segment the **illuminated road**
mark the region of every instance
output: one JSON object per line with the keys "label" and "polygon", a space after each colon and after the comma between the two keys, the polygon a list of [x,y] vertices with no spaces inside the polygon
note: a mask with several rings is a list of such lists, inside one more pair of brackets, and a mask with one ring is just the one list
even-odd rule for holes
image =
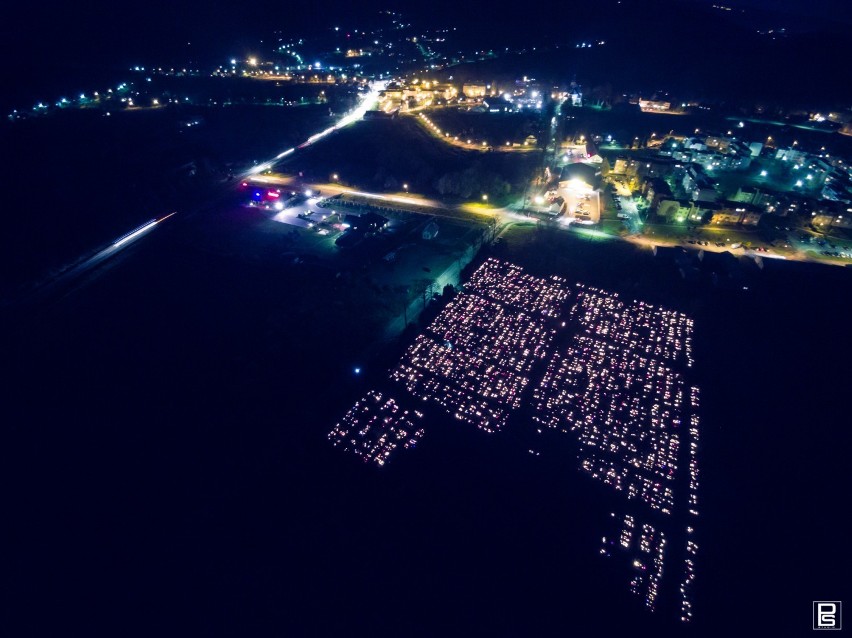
{"label": "illuminated road", "polygon": [[287,186],[300,191],[307,189],[315,193],[321,193],[324,198],[340,194],[350,194],[372,199],[411,205],[446,209],[447,207],[438,201],[413,195],[390,195],[367,192],[333,183],[307,182],[290,178],[285,176],[263,175],[251,176],[251,183],[258,183],[282,186]]}
{"label": "illuminated road", "polygon": [[177,213],[173,212],[158,219],[153,219],[114,240],[110,245],[64,271],[36,289],[28,301],[37,301],[54,292],[61,286],[67,284],[91,271],[104,262],[130,246],[141,238],[149,234],[160,224]]}
{"label": "illuminated road", "polygon": [[380,91],[386,86],[387,82],[373,82],[370,86],[370,92],[365,95],[358,106],[352,111],[341,118],[337,123],[318,133],[313,135],[300,145],[285,150],[266,162],[257,165],[242,175],[242,179],[271,169],[276,162],[294,153],[298,150],[303,149],[335,132],[340,129],[362,119],[368,110],[372,108],[378,100]]}
{"label": "illuminated road", "polygon": [[[525,141],[522,145],[505,145],[499,144],[493,145],[483,141],[476,142],[472,140],[462,140],[442,130],[423,113],[419,113],[414,119],[422,128],[428,132],[435,138],[443,142],[463,149],[484,152],[531,152],[539,150],[536,146],[528,146]],[[413,114],[410,110],[406,115]]]}
{"label": "illuminated road", "polygon": [[520,212],[520,199],[512,205],[504,207],[481,207],[479,202],[448,206],[437,200],[411,194],[381,194],[364,191],[332,183],[307,182],[283,176],[269,175],[258,175],[250,178],[250,182],[285,187],[294,191],[309,192],[313,195],[306,201],[277,212],[272,218],[276,221],[302,227],[308,225],[299,215],[312,213],[327,214],[327,210],[316,207],[317,199],[326,199],[345,194],[375,201],[377,206],[397,204],[401,205],[399,210],[412,214],[416,214],[482,223],[492,221],[499,224],[515,221],[530,221],[530,218]]}
{"label": "illuminated road", "polygon": [[[289,187],[296,190],[309,190],[325,199],[340,194],[347,194],[374,200],[378,205],[396,203],[413,207],[400,209],[413,214],[419,214],[480,222],[493,220],[497,227],[496,238],[518,223],[538,223],[541,219],[536,215],[526,215],[523,211],[522,198],[510,205],[500,208],[495,207],[476,210],[477,202],[450,207],[436,200],[414,195],[372,193],[332,183],[309,183],[283,176],[267,175],[258,175],[251,178],[252,182]],[[681,246],[688,250],[715,252],[732,252],[730,244],[719,248],[712,243],[707,246],[694,246],[687,243],[685,238],[649,237],[643,234],[644,228],[632,200],[622,200],[622,204],[630,219],[623,220],[631,233],[624,237],[603,231],[593,226],[572,222],[568,217],[560,217],[549,227],[569,231],[591,239],[606,239],[623,241],[648,248],[656,246]],[[301,227],[312,227],[306,221],[297,216],[301,213],[327,214],[327,210],[316,207],[317,198],[313,197],[307,201],[274,214],[273,220]],[[771,250],[765,253],[757,253],[751,250],[733,251],[737,255],[747,256],[755,259],[762,258],[816,262],[834,265],[843,265],[838,262],[820,259],[815,253],[798,252],[791,254],[779,254]],[[425,210],[416,210],[416,206]]]}

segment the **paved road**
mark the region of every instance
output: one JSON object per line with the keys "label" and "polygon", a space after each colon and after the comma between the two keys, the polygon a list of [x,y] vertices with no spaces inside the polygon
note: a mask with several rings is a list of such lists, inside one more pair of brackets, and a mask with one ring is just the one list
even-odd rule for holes
{"label": "paved road", "polygon": [[42,301],[51,295],[66,291],[68,287],[85,275],[92,272],[99,266],[156,229],[160,224],[177,214],[173,212],[158,219],[153,219],[114,240],[113,242],[89,256],[84,258],[25,294],[24,298],[13,300],[8,303],[32,303]]}

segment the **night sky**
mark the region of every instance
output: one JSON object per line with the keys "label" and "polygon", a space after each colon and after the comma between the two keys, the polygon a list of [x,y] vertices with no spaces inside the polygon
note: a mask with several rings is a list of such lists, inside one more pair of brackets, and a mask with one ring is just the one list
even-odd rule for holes
{"label": "night sky", "polygon": [[[42,3],[18,2],[4,9],[0,41],[5,74],[21,66],[37,67],[61,57],[63,61],[84,64],[95,61],[116,60],[122,64],[135,57],[205,56],[223,53],[222,47],[276,28],[295,33],[328,26],[332,23],[363,23],[380,8],[398,9],[408,15],[460,26],[479,24],[485,29],[524,26],[523,31],[532,33],[548,24],[554,24],[553,14],[563,15],[567,23],[590,11],[587,2],[568,2],[548,10],[526,13],[522,4],[514,10],[495,11],[496,3],[479,0],[461,3],[444,0],[437,0],[423,7],[422,3],[396,1],[391,3],[333,0],[302,6],[264,0],[249,3],[157,0],[141,3],[119,3],[102,0],[80,3],[63,0],[51,0]],[[830,22],[850,22],[848,3],[843,0],[727,0],[723,5],[772,10],[825,18]],[[654,19],[665,19],[655,9],[655,2],[643,2]],[[679,0],[683,3],[707,6],[713,3],[705,0]]]}

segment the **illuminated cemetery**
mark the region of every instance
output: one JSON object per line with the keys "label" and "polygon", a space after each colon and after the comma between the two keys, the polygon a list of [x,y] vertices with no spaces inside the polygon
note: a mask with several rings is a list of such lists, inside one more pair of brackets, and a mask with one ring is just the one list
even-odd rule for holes
{"label": "illuminated cemetery", "polygon": [[352,408],[329,436],[334,443],[382,466],[396,447],[412,447],[422,435],[419,410],[435,409],[462,423],[493,434],[508,426],[529,427],[512,416],[524,405],[529,406],[535,435],[542,439],[551,431],[568,434],[577,447],[576,467],[584,474],[605,485],[629,503],[669,520],[664,529],[628,515],[618,518],[620,531],[602,542],[601,553],[606,556],[625,555],[631,570],[628,587],[651,609],[655,609],[666,555],[674,552],[668,540],[675,515],[689,517],[684,551],[668,560],[683,560],[680,581],[680,619],[691,620],[696,546],[693,523],[698,514],[698,489],[699,391],[686,378],[693,365],[693,320],[680,312],[621,298],[618,294],[582,284],[570,285],[562,277],[537,278],[511,263],[489,258],[475,271],[459,293],[416,338],[389,374],[396,401],[374,391]]}

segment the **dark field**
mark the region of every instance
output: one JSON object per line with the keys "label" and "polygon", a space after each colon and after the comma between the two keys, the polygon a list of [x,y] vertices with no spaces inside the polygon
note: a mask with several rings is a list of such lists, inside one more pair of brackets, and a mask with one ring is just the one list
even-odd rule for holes
{"label": "dark field", "polygon": [[[3,332],[5,360],[15,373],[6,387],[7,443],[12,540],[8,574],[16,584],[10,621],[39,635],[60,616],[65,627],[98,633],[149,633],[164,617],[185,632],[314,633],[374,631],[386,635],[433,635],[437,632],[554,635],[568,630],[667,635],[676,631],[668,616],[648,614],[628,593],[625,570],[595,555],[608,512],[621,506],[606,489],[579,475],[564,438],[550,437],[539,458],[526,454],[527,433],[520,427],[492,436],[439,419],[429,423],[423,443],[379,471],[328,445],[324,435],[352,402],[382,379],[410,335],[368,357],[378,327],[354,276],[341,282],[326,267],[295,265],[277,252],[277,230],[242,210],[164,227],[136,245],[69,297],[9,319]],[[683,283],[672,267],[619,242],[597,242],[519,227],[498,250],[537,273],[557,273],[684,310],[696,317],[697,368],[703,393],[702,514],[700,521],[695,635],[717,635],[731,626],[783,635],[791,623],[806,623],[812,597],[841,587],[837,564],[845,538],[824,530],[842,530],[842,463],[849,444],[839,377],[826,372],[851,355],[846,346],[804,327],[814,315],[827,335],[844,325],[832,297],[850,289],[847,271],[777,263],[747,271],[749,291],[719,291]],[[757,600],[768,613],[758,618],[747,614]]]}
{"label": "dark field", "polygon": [[[109,118],[97,110],[66,111],[35,120],[0,124],[3,149],[2,186],[16,213],[7,215],[0,248],[2,253],[0,297],[5,297],[16,288],[46,275],[152,218],[177,210],[187,212],[220,195],[229,173],[242,170],[301,141],[327,124],[328,107],[310,106],[288,108],[245,106],[214,108],[183,106],[113,113]],[[187,127],[194,120],[200,124]]]}
{"label": "dark field", "polygon": [[[501,255],[540,273],[557,272],[637,298],[681,310],[696,318],[696,375],[702,394],[702,512],[698,522],[698,606],[710,616],[697,616],[696,627],[700,636],[724,634],[734,621],[745,633],[765,631],[779,635],[801,635],[789,625],[806,625],[809,601],[823,591],[842,591],[843,523],[835,504],[845,497],[844,461],[851,436],[843,424],[849,417],[842,386],[846,375],[841,371],[852,354],[848,343],[822,337],[843,329],[844,315],[836,303],[852,290],[849,269],[767,260],[762,270],[741,258],[744,290],[719,290],[705,284],[684,282],[672,263],[614,241],[570,239],[557,234],[521,232],[508,235]],[[812,316],[819,316],[827,333],[805,329]],[[748,609],[757,604],[768,613],[746,621]]]}

